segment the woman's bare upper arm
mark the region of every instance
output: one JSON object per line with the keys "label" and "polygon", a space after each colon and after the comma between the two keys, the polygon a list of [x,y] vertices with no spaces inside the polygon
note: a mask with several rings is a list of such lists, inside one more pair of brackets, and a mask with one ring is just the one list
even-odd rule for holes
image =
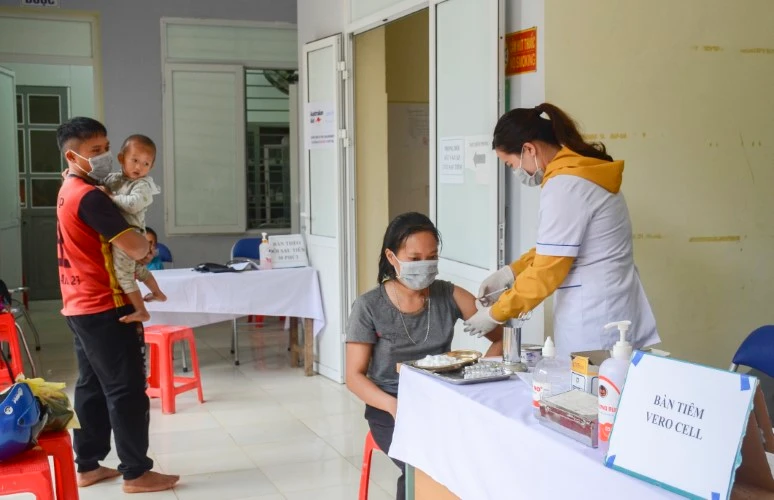
{"label": "woman's bare upper arm", "polygon": [[475,298],[469,291],[455,285],[453,295],[454,299],[462,315],[463,320],[467,320],[477,312],[477,308],[475,304]]}
{"label": "woman's bare upper arm", "polygon": [[348,342],[346,345],[346,373],[355,373],[366,374],[373,352],[373,344],[356,342]]}

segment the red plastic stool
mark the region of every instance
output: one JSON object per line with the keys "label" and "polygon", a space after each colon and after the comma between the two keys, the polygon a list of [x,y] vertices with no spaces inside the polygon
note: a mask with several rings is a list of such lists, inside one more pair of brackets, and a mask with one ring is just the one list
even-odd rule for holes
{"label": "red plastic stool", "polygon": [[0,496],[22,493],[29,493],[34,494],[37,500],[54,500],[54,493],[48,457],[44,451],[35,449],[26,452],[0,464]]}
{"label": "red plastic stool", "polygon": [[370,473],[373,451],[381,451],[379,447],[374,440],[371,432],[369,431],[366,437],[361,474],[359,494],[359,500],[367,500],[369,491]]}
{"label": "red plastic stool", "polygon": [[[0,313],[0,343],[8,343],[10,347],[10,352],[11,358],[10,360],[11,370],[15,376],[23,372],[23,362],[17,329],[13,314],[9,313]],[[0,386],[15,383],[10,378],[4,365],[0,360]]]}
{"label": "red plastic stool", "polygon": [[[167,414],[175,413],[175,399],[178,394],[196,389],[198,393],[198,399],[200,403],[204,402],[194,334],[191,328],[183,326],[158,325],[145,328],[145,343],[149,345],[149,363],[150,367],[148,381],[147,395],[152,398],[162,398],[162,413]],[[173,351],[173,344],[179,341],[188,341],[193,371],[193,377],[178,377],[174,376]]]}
{"label": "red plastic stool", "polygon": [[55,474],[56,494],[58,500],[79,500],[79,496],[76,475],[76,470],[74,461],[73,450],[70,434],[66,431],[59,431],[55,432],[46,432],[39,435],[38,440],[38,444],[48,456],[53,457]]}

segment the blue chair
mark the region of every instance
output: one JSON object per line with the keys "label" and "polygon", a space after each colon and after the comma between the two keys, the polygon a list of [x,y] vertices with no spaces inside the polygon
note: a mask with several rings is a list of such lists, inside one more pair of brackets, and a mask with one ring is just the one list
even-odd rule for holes
{"label": "blue chair", "polygon": [[774,325],[767,325],[754,330],[741,344],[733,358],[730,370],[735,372],[739,366],[746,366],[757,370],[771,377],[774,377]]}
{"label": "blue chair", "polygon": [[165,245],[161,243],[157,243],[156,246],[160,258],[163,263],[168,263],[173,264],[173,257],[169,248]]}
{"label": "blue chair", "polygon": [[243,238],[234,243],[231,250],[231,259],[240,258],[247,258],[256,260],[260,260],[259,247],[261,243],[261,238],[255,237],[250,237],[248,238]]}

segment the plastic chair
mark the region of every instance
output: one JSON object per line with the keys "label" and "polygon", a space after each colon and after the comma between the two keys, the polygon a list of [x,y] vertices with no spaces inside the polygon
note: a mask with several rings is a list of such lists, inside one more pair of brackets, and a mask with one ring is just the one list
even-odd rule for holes
{"label": "plastic chair", "polygon": [[[41,450],[30,450],[7,461],[0,463],[0,496],[24,493],[34,494],[37,500],[54,500],[54,491],[48,458],[45,452]],[[73,497],[60,497],[69,500]]]}
{"label": "plastic chair", "polygon": [[174,268],[174,263],[172,254],[169,248],[165,245],[161,243],[157,243],[156,246],[160,258],[163,263],[169,263]]}
{"label": "plastic chair", "polygon": [[[232,247],[230,259],[243,258],[252,259],[258,261],[260,260],[259,247],[261,243],[261,238],[255,237],[249,237],[237,240]],[[235,365],[239,365],[238,342],[238,331],[240,326],[255,326],[259,328],[263,327],[264,323],[264,317],[259,315],[249,315],[246,322],[239,322],[237,318],[233,320],[233,330],[231,352],[235,358]]]}
{"label": "plastic chair", "polygon": [[740,365],[750,367],[766,374],[771,377],[774,377],[774,325],[767,325],[759,328],[750,333],[740,346],[734,356],[729,371],[736,371]]}
{"label": "plastic chair", "polygon": [[359,500],[367,500],[368,498],[371,465],[372,461],[372,455],[374,451],[381,451],[379,447],[374,440],[371,431],[366,435],[361,474],[359,493]]}
{"label": "plastic chair", "polygon": [[[24,344],[25,349],[32,371],[34,378],[36,375],[36,369],[27,343],[21,328],[11,313],[0,313],[0,349],[3,349],[2,344],[8,344],[8,349],[10,369],[12,373],[13,378],[24,372],[24,367],[19,340]],[[4,363],[0,363],[0,387],[13,384],[13,382]]]}
{"label": "plastic chair", "polygon": [[[178,394],[197,389],[199,403],[204,402],[194,334],[191,328],[183,326],[173,326],[158,325],[145,327],[145,343],[149,345],[150,349],[148,358],[150,367],[146,392],[149,397],[162,399],[162,413],[167,414],[175,413],[175,399]],[[189,346],[193,371],[193,377],[178,377],[174,376],[173,343],[184,340]]]}
{"label": "plastic chair", "polygon": [[55,432],[45,432],[39,435],[38,440],[38,444],[46,454],[54,459],[54,470],[56,493],[57,499],[65,500],[78,500],[79,498],[72,444],[69,432],[65,431],[59,431]]}

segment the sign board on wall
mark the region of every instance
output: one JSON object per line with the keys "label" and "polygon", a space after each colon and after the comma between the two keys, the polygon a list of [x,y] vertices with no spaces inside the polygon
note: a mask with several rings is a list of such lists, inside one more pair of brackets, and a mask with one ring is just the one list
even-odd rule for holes
{"label": "sign board on wall", "polygon": [[537,26],[527,29],[507,34],[505,39],[506,65],[505,74],[508,76],[537,71]]}
{"label": "sign board on wall", "polygon": [[21,0],[21,6],[28,7],[60,7],[59,0]]}
{"label": "sign board on wall", "polygon": [[305,121],[304,125],[307,149],[330,149],[335,147],[337,132],[335,106],[333,102],[311,102],[306,104],[305,113]]}
{"label": "sign board on wall", "polygon": [[465,141],[464,138],[441,138],[439,141],[439,156],[438,160],[439,170],[439,182],[442,184],[464,184],[464,178]]}
{"label": "sign board on wall", "polygon": [[292,235],[275,235],[269,236],[269,242],[271,247],[272,263],[273,268],[278,269],[287,268],[304,267],[308,266],[308,258],[305,243],[302,235],[298,234]]}
{"label": "sign board on wall", "polygon": [[[747,375],[702,366],[636,351],[633,355],[613,427],[609,449],[605,462],[607,466],[642,479],[689,498],[729,499],[733,487],[738,487],[749,475],[757,478],[753,486],[774,490],[774,481],[768,468],[760,436],[765,435],[769,447],[774,446],[771,424],[765,411],[752,413],[753,403],[762,399],[757,379]],[[746,469],[753,468],[761,463],[766,473],[747,474]],[[662,460],[655,457],[670,457]]]}

